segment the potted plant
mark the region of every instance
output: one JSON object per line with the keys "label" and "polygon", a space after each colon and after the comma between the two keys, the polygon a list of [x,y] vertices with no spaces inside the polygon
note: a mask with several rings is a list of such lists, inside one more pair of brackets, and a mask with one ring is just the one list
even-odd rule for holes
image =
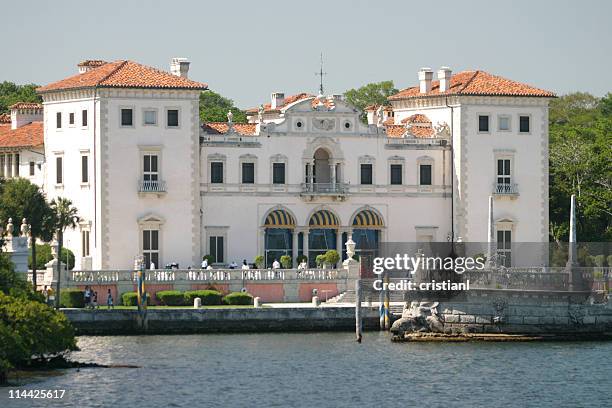
{"label": "potted plant", "polygon": [[325,256],[325,262],[332,267],[335,268],[340,260],[340,256],[338,252],[335,250],[328,250],[324,256]]}
{"label": "potted plant", "polygon": [[280,262],[283,268],[286,269],[290,269],[292,265],[292,260],[291,256],[287,255],[284,255],[280,257]]}
{"label": "potted plant", "polygon": [[263,269],[264,265],[264,257],[263,255],[259,255],[255,257],[254,262],[254,263],[258,269]]}
{"label": "potted plant", "polygon": [[323,268],[326,262],[325,255],[321,254],[319,255],[317,255],[315,259],[315,262],[318,268]]}

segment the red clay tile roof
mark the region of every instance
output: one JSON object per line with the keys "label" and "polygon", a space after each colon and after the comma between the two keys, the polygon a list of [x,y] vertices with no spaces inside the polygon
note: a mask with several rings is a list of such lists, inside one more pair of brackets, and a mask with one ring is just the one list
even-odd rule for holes
{"label": "red clay tile roof", "polygon": [[[209,134],[227,134],[229,127],[227,122],[207,122],[202,125],[202,129]],[[245,136],[251,136],[255,135],[256,131],[256,124],[252,123],[233,123],[233,129],[239,134]]]}
{"label": "red clay tile roof", "polygon": [[43,122],[34,122],[24,125],[14,130],[12,130],[10,125],[0,125],[0,148],[34,147],[43,145],[44,141],[43,132]]}
{"label": "red clay tile roof", "polygon": [[100,60],[84,60],[77,65],[79,66],[94,67],[98,67],[103,65],[107,63],[106,61]]}
{"label": "red clay tile roof", "polygon": [[384,120],[382,124],[385,125],[393,125],[395,122],[394,117],[389,117],[385,120]]}
{"label": "red clay tile roof", "polygon": [[413,125],[407,129],[409,134],[410,134],[417,138],[428,138],[433,137],[435,132],[433,128],[430,126],[423,126]]}
{"label": "red clay tile roof", "polygon": [[9,109],[42,109],[44,105],[37,103],[23,102],[19,102],[10,106]]}
{"label": "red clay tile roof", "polygon": [[402,124],[409,123],[414,124],[412,123],[431,124],[432,123],[426,115],[422,114],[415,114],[411,116],[406,118],[404,118],[401,122]]}
{"label": "red clay tile roof", "polygon": [[406,130],[405,126],[401,125],[386,125],[385,127],[387,136],[391,138],[399,138],[403,137],[403,136],[406,131]]}
{"label": "red clay tile roof", "polygon": [[11,115],[9,114],[0,114],[0,124],[11,124]]}
{"label": "red clay tile roof", "polygon": [[[289,105],[300,100],[316,96],[311,94],[305,93],[298,93],[300,94],[291,95],[284,98],[283,104],[279,106],[275,109],[272,109],[270,103],[264,104],[264,111],[267,112],[278,111],[283,109]],[[250,108],[245,112],[252,113],[258,113],[259,106],[254,108]]]}
{"label": "red clay tile roof", "polygon": [[[377,111],[380,105],[374,104],[373,105],[369,105],[364,108],[364,111]],[[385,111],[391,111],[394,109],[389,105],[385,105],[383,109]]]}
{"label": "red clay tile roof", "polygon": [[439,81],[432,81],[432,88],[430,92],[423,94],[420,93],[419,86],[407,88],[388,98],[390,100],[397,100],[410,98],[427,97],[442,95],[473,95],[506,96],[524,96],[547,97],[555,97],[554,93],[511,80],[490,74],[483,71],[463,71],[451,76],[450,86],[448,90],[444,92],[439,92]]}
{"label": "red clay tile roof", "polygon": [[102,65],[98,68],[47,85],[37,89],[37,92],[42,93],[59,90],[98,87],[141,88],[166,89],[181,89],[204,90],[208,88],[206,84],[194,81],[174,75],[170,73],[127,60],[121,60]]}

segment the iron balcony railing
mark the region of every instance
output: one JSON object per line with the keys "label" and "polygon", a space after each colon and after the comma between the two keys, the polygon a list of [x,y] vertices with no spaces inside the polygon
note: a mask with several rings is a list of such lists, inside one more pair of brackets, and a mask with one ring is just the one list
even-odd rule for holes
{"label": "iron balcony railing", "polygon": [[302,189],[303,193],[314,194],[346,194],[348,191],[348,185],[345,183],[302,183]]}
{"label": "iron balcony railing", "polygon": [[518,185],[515,183],[494,183],[493,188],[493,190],[494,194],[499,195],[518,195]]}
{"label": "iron balcony railing", "polygon": [[155,180],[156,181],[148,180],[141,180],[143,181],[139,181],[138,191],[141,192],[166,192],[166,185],[165,181]]}

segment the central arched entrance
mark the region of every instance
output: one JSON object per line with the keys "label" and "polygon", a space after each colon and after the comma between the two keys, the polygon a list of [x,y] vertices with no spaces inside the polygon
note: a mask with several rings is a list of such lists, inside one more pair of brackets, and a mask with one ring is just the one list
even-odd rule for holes
{"label": "central arched entrance", "polygon": [[314,158],[314,170],[313,175],[314,179],[314,183],[318,185],[322,185],[331,183],[330,164],[330,156],[328,152],[324,148],[320,148],[315,151]]}
{"label": "central arched entrance", "polygon": [[337,236],[340,223],[338,218],[332,211],[323,209],[312,214],[309,221],[308,248],[308,262],[310,267],[316,267],[316,257],[323,254],[332,249],[337,249]]}

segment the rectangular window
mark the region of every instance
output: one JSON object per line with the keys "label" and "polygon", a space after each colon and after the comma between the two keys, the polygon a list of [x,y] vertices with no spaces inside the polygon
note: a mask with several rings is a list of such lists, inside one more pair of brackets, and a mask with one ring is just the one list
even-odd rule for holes
{"label": "rectangular window", "polygon": [[81,157],[81,171],[82,175],[81,180],[82,183],[88,183],[88,156],[84,155],[82,156]]}
{"label": "rectangular window", "polygon": [[167,126],[170,127],[178,127],[179,125],[179,111],[175,109],[171,109],[167,110]]}
{"label": "rectangular window", "polygon": [[211,162],[211,183],[223,183],[223,162]]}
{"label": "rectangular window", "polygon": [[125,109],[121,109],[121,126],[133,126],[133,110],[128,108],[123,108]]}
{"label": "rectangular window", "polygon": [[35,162],[31,161],[29,163],[29,174],[30,176],[34,176],[35,174]]}
{"label": "rectangular window", "polygon": [[0,155],[0,177],[4,177],[6,176],[4,172],[5,168],[5,159],[6,161],[5,155]]}
{"label": "rectangular window", "polygon": [[479,132],[489,132],[489,116],[487,115],[479,115]]}
{"label": "rectangular window", "polygon": [[509,268],[512,264],[511,253],[511,230],[497,230],[497,255],[499,259],[499,264]]}
{"label": "rectangular window", "polygon": [[285,163],[273,163],[273,184],[285,184]]}
{"label": "rectangular window", "polygon": [[86,110],[82,110],[82,126],[84,127],[88,126],[88,111]]}
{"label": "rectangular window", "polygon": [[59,129],[62,127],[62,121],[61,112],[57,112],[56,115],[56,128]]}
{"label": "rectangular window", "polygon": [[402,176],[402,172],[403,166],[400,164],[391,164],[390,169],[390,184],[393,185],[400,185],[403,183]]}
{"label": "rectangular window", "polygon": [[61,157],[56,157],[56,184],[62,184],[63,182],[63,158]]}
{"label": "rectangular window", "polygon": [[6,161],[7,159],[6,165],[8,173],[6,175],[7,178],[12,177],[13,167],[13,155],[8,153]]}
{"label": "rectangular window", "polygon": [[90,231],[86,230],[85,230],[81,232],[82,234],[82,257],[86,257],[90,255],[90,245],[89,241],[90,235]]}
{"label": "rectangular window", "polygon": [[75,123],[75,116],[74,112],[70,112],[69,115],[69,125],[74,125]]}
{"label": "rectangular window", "polygon": [[20,156],[19,154],[15,154],[15,161],[14,165],[15,167],[14,172],[14,176],[17,177],[19,176],[20,170]]}
{"label": "rectangular window", "polygon": [[370,185],[373,183],[372,164],[361,164],[360,169],[360,184],[365,185]]}
{"label": "rectangular window", "polygon": [[254,163],[242,163],[242,183],[245,184],[254,184]]}
{"label": "rectangular window", "polygon": [[519,116],[519,129],[520,133],[529,133],[530,131],[530,117],[528,116]]}
{"label": "rectangular window", "polygon": [[153,110],[145,110],[144,113],[144,124],[147,125],[156,125],[157,123],[157,111]]}
{"label": "rectangular window", "polygon": [[420,180],[420,185],[432,185],[432,165],[428,164],[423,164],[419,166]]}
{"label": "rectangular window", "polygon": [[143,254],[145,266],[148,269],[153,262],[155,268],[159,268],[159,230],[143,230]]}
{"label": "rectangular window", "polygon": [[509,131],[510,129],[510,118],[507,116],[501,116],[498,118],[499,130],[502,131]]}
{"label": "rectangular window", "polygon": [[511,184],[511,163],[510,159],[497,159],[497,184]]}
{"label": "rectangular window", "polygon": [[158,155],[154,154],[144,154],[143,157],[143,181],[148,182],[152,185],[159,180],[159,162]]}
{"label": "rectangular window", "polygon": [[222,236],[209,236],[210,250],[210,254],[213,258],[213,263],[224,263],[224,241]]}

